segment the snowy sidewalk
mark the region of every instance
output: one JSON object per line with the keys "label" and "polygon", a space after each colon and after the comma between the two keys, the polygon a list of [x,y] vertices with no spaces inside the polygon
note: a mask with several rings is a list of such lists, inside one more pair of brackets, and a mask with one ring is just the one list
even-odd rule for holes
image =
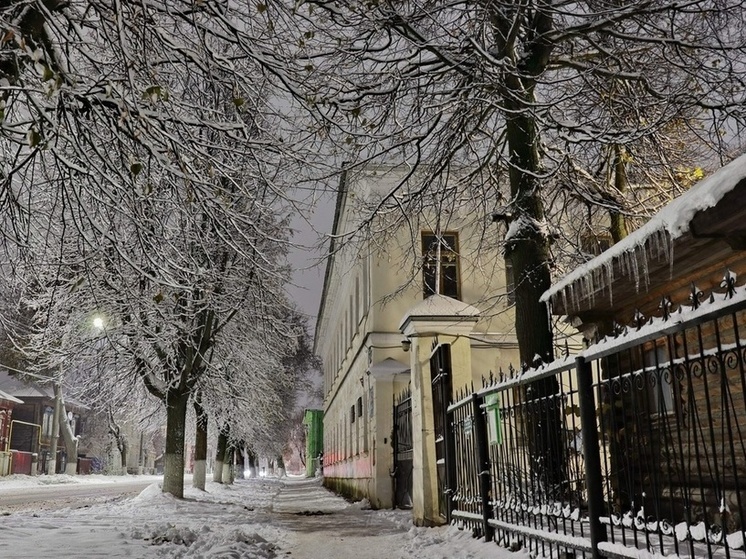
{"label": "snowy sidewalk", "polygon": [[321,486],[318,480],[307,480],[299,481],[287,480],[273,500],[272,507],[276,522],[289,530],[287,553],[296,559],[376,559],[411,556],[402,552],[403,540],[410,539],[407,533],[412,527],[410,511],[373,511],[363,510],[364,503],[349,503],[332,494]]}
{"label": "snowy sidewalk", "polygon": [[[471,538],[470,534],[448,527],[430,529],[413,527],[410,511],[365,511],[362,503],[349,503],[324,489],[320,480],[291,479],[266,479],[238,480],[232,487],[208,482],[206,492],[187,488],[183,501],[162,493],[156,482],[135,498],[55,511],[26,511],[0,516],[0,557],[36,559],[40,557],[77,558],[110,558],[279,559],[522,559],[525,555],[515,554]],[[3,484],[0,480],[0,504],[3,496]]]}

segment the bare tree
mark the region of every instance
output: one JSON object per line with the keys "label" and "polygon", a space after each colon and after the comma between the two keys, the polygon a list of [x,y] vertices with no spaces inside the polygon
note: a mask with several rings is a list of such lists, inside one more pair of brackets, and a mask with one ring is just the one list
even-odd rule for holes
{"label": "bare tree", "polygon": [[[220,466],[225,463],[231,450],[241,451],[247,441],[259,453],[274,456],[281,454],[290,440],[290,430],[298,396],[308,388],[308,374],[317,364],[310,348],[305,319],[293,309],[277,307],[279,312],[278,320],[292,326],[293,337],[278,345],[276,338],[252,337],[249,331],[235,336],[244,340],[240,351],[226,351],[230,346],[217,347],[212,360],[213,368],[204,378],[200,386],[204,410],[219,431],[215,469],[213,480],[228,483]],[[236,329],[241,332],[250,323],[241,321],[230,325],[225,331]],[[254,329],[254,335],[260,330]]]}
{"label": "bare tree", "polygon": [[[284,216],[294,207],[285,194],[286,175],[299,154],[287,137],[278,138],[280,116],[270,101],[274,89],[265,77],[280,68],[260,47],[267,27],[254,21],[257,14],[238,2],[198,4],[177,0],[152,4],[75,0],[63,2],[10,2],[0,7],[5,28],[0,51],[0,95],[2,102],[3,213],[6,249],[19,264],[12,272],[25,296],[24,305],[34,317],[26,350],[37,370],[56,370],[60,364],[106,354],[96,369],[78,367],[120,393],[136,378],[165,405],[168,423],[164,491],[183,495],[184,416],[192,392],[206,373],[217,341],[228,323],[256,315],[266,336],[281,342],[291,331],[268,310],[277,302],[289,275],[281,247],[288,240]],[[89,328],[94,314],[106,319],[106,329],[97,337]],[[238,345],[239,341],[223,336],[222,343]]]}
{"label": "bare tree", "polygon": [[121,424],[116,419],[113,409],[110,406],[107,416],[108,432],[121,457],[121,467],[123,472],[127,472],[127,459],[129,448],[129,441],[126,435],[123,431]]}

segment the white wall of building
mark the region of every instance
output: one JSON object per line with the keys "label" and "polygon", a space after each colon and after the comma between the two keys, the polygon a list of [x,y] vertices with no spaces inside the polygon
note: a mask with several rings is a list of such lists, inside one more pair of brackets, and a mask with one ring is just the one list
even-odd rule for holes
{"label": "white wall of building", "polygon": [[[357,498],[367,497],[377,507],[391,507],[393,452],[391,442],[393,398],[411,382],[409,373],[369,374],[370,369],[391,357],[406,366],[411,358],[401,347],[400,322],[410,308],[423,300],[420,237],[421,231],[432,231],[432,220],[425,216],[414,216],[411,229],[402,228],[381,236],[344,244],[338,242],[329,264],[316,333],[315,348],[324,366],[324,477],[330,487]],[[442,230],[459,233],[459,247],[461,299],[484,311],[472,339],[472,377],[477,383],[481,377],[517,361],[517,346],[513,330],[513,311],[506,303],[505,267],[496,242],[494,250],[484,246],[481,229],[456,216],[443,216]],[[335,232],[339,235],[357,229],[360,205],[398,183],[400,173],[378,170],[347,180],[347,194],[338,208]]]}

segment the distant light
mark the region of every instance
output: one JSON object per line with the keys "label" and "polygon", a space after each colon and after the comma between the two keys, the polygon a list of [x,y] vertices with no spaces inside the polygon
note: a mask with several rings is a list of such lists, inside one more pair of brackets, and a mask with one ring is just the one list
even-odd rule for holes
{"label": "distant light", "polygon": [[99,317],[95,317],[93,320],[93,327],[97,329],[103,329],[104,325],[104,322],[103,318]]}

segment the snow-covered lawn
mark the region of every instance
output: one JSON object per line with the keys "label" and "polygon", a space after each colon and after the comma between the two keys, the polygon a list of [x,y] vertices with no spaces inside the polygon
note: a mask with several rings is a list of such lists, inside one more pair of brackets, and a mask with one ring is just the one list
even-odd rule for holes
{"label": "snow-covered lawn", "polygon": [[[156,557],[199,558],[267,559],[286,557],[296,559],[402,559],[406,558],[453,559],[525,559],[525,554],[513,554],[492,544],[487,544],[451,527],[419,528],[412,525],[410,511],[366,511],[365,502],[349,503],[325,490],[317,479],[288,478],[281,480],[266,478],[236,481],[231,487],[208,482],[206,493],[187,487],[183,501],[162,493],[156,481],[135,498],[86,507],[60,510],[14,513],[0,517],[0,557],[27,558],[55,557],[72,558],[152,558]],[[75,483],[117,482],[118,477],[88,476],[71,479],[60,476],[33,478],[18,476],[0,480],[0,506],[4,491],[57,480]]]}

